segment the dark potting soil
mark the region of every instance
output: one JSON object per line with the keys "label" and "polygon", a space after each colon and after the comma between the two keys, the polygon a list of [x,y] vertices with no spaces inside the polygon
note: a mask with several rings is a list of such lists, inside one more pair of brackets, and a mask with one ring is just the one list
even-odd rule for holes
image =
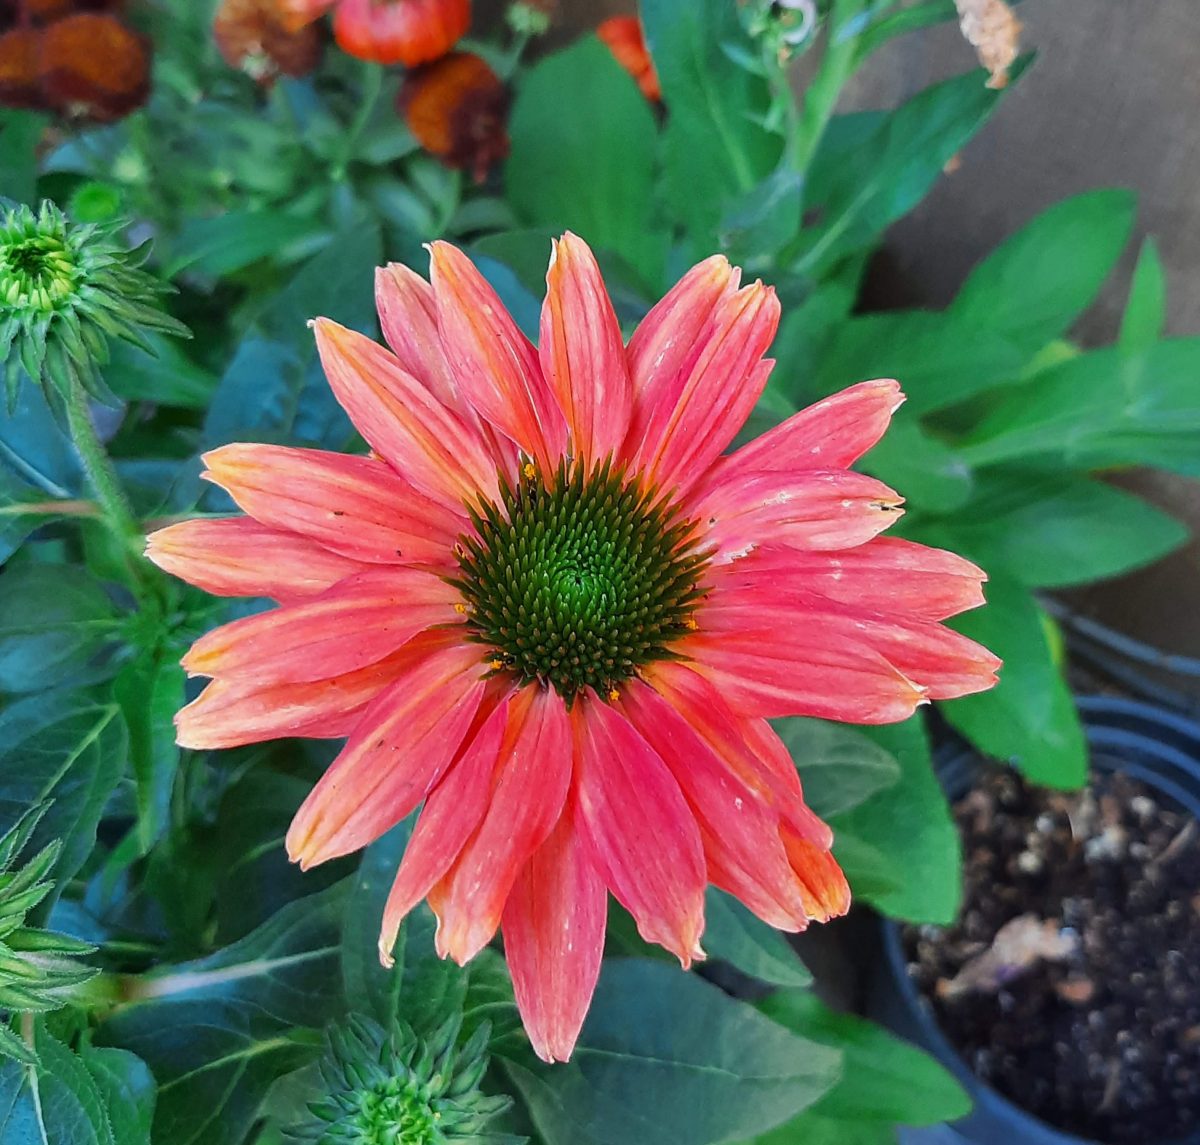
{"label": "dark potting soil", "polygon": [[934,1007],[940,1026],[978,1076],[1027,1111],[1064,1131],[1104,1142],[1145,1145],[1182,1137],[1200,1127],[1200,824],[1148,786],[1122,775],[1099,775],[1082,795],[1047,792],[1028,787],[1010,772],[989,773],[954,809],[964,844],[965,894],[961,920],[951,928],[908,927],[904,935],[910,975]]}

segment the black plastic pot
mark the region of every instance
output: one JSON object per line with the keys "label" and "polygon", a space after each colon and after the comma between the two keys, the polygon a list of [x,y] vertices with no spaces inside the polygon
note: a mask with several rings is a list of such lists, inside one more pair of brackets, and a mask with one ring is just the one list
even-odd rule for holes
{"label": "black plastic pot", "polygon": [[[883,957],[878,961],[867,1004],[871,1016],[932,1054],[958,1078],[974,1100],[973,1113],[952,1125],[901,1131],[900,1140],[905,1145],[1093,1145],[1093,1141],[1062,1132],[1031,1116],[974,1076],[936,1023],[932,1010],[908,976],[899,925],[886,919],[882,924]],[[1170,711],[1140,702],[1104,697],[1086,697],[1078,700],[1090,745],[1093,768],[1107,772],[1120,771],[1147,783],[1200,819],[1200,724]],[[977,756],[967,747],[956,747],[938,759],[938,772],[948,795],[953,799],[965,794],[980,764]],[[1182,1140],[1150,1142],[1146,1145],[1200,1145],[1200,1129]]]}

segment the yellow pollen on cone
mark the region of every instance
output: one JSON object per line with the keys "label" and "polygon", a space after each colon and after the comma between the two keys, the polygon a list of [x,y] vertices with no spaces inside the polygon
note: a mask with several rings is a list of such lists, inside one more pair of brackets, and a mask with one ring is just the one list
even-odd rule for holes
{"label": "yellow pollen on cone", "polygon": [[523,474],[527,480],[533,480],[537,473],[537,469],[533,463],[527,462],[522,469]]}

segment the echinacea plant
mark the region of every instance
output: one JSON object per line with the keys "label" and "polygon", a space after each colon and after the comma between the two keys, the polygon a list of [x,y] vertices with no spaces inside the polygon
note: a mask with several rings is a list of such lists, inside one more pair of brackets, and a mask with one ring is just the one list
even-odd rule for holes
{"label": "echinacea plant", "polygon": [[516,1145],[525,1139],[492,1132],[488,1124],[511,1105],[510,1097],[485,1095],[479,1088],[488,1064],[487,1049],[491,1026],[484,1022],[460,1048],[457,1044],[463,1022],[456,1014],[425,1039],[401,1021],[388,1032],[372,1020],[358,1016],[327,1032],[327,1051],[319,1066],[325,1096],[309,1104],[310,1121],[289,1130],[292,1138],[329,1145]]}
{"label": "echinacea plant", "polygon": [[846,911],[850,888],[830,852],[832,832],[806,807],[795,767],[768,717],[804,715],[868,724],[905,720],[919,705],[991,688],[998,659],[939,622],[982,603],[982,571],[951,553],[877,536],[900,516],[900,495],[847,467],[878,441],[903,397],[895,381],[864,382],[799,413],[731,455],[725,453],[765,387],[780,308],[773,290],[715,257],[695,267],[652,309],[626,347],[592,252],[571,233],[555,244],[536,350],[474,265],[450,244],[432,244],[432,285],[401,265],[379,272],[377,302],[389,349],[323,318],[313,325],[331,389],[374,452],[367,458],[268,445],[231,444],[206,454],[207,473],[248,516],[180,523],[151,535],[147,555],[162,567],[215,594],[272,597],[281,607],[210,631],[184,657],[186,671],[213,681],[177,718],[179,743],[194,749],[223,748],[291,735],[349,739],[294,818],[287,853],[305,869],[365,847],[425,802],[384,911],[379,955],[388,963],[403,918],[426,897],[438,918],[437,951],[464,965],[502,929],[517,1001],[535,1051],[549,1061],[570,1057],[600,973],[609,891],[635,918],[642,937],[671,950],[685,967],[701,956],[706,883],[729,891],[769,924],[793,932]]}

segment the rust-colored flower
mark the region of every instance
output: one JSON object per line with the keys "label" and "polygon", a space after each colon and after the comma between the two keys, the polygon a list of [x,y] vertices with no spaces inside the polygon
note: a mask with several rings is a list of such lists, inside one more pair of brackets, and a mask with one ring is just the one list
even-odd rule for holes
{"label": "rust-colored flower", "polygon": [[617,16],[606,20],[597,27],[596,33],[609,49],[619,64],[635,79],[646,98],[655,102],[661,101],[662,93],[658,75],[646,44],[642,23],[637,16]]}
{"label": "rust-colored flower", "polygon": [[60,111],[101,121],[117,119],[140,107],[148,95],[150,55],[147,43],[118,19],[108,14],[85,12],[71,15],[52,23],[41,31],[38,70],[45,105]]}
{"label": "rust-colored flower", "polygon": [[470,171],[477,182],[482,182],[491,166],[507,157],[509,145],[506,123],[510,100],[507,87],[483,59],[473,53],[455,52],[408,75],[398,97],[398,109],[423,147],[452,168]]}
{"label": "rust-colored flower", "polygon": [[0,36],[0,105],[18,108],[38,108],[42,106],[42,98],[38,64],[39,47],[41,32],[31,27],[11,29]]}
{"label": "rust-colored flower", "polygon": [[312,22],[295,28],[284,10],[284,0],[223,0],[214,20],[214,38],[223,57],[228,63],[263,83],[270,84],[281,74],[297,77],[309,74],[319,63],[322,46],[320,31]]}

